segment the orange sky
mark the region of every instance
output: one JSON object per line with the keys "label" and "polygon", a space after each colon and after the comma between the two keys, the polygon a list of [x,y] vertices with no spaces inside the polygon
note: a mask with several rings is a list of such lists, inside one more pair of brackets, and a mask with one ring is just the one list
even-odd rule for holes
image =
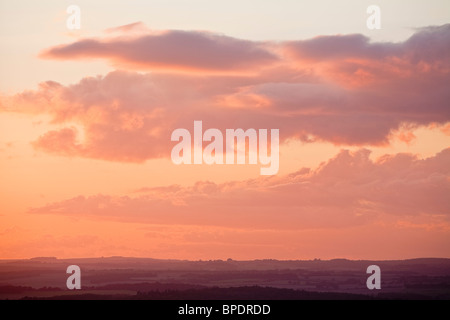
{"label": "orange sky", "polygon": [[[23,30],[13,40],[6,31],[15,24],[2,24],[2,41],[11,45],[1,60],[2,66],[18,64],[9,53],[14,47],[25,65],[37,65],[22,82],[6,85],[9,74],[2,72],[0,96],[0,258],[129,256],[180,259],[311,259],[315,258],[398,259],[421,257],[450,257],[450,200],[450,122],[448,85],[450,78],[449,42],[450,26],[441,23],[442,17],[428,18],[436,26],[419,29],[396,41],[377,41],[381,34],[363,34],[359,29],[344,34],[324,33],[290,38],[284,33],[289,23],[276,36],[264,40],[235,32],[231,36],[208,24],[194,32],[188,25],[155,29],[142,22],[120,27],[107,19],[96,27],[108,31],[102,32],[86,27],[72,33],[54,31],[51,27],[64,23],[65,15],[58,9],[39,43],[26,42],[34,31]],[[202,120],[204,128],[280,129],[280,170],[276,176],[260,176],[260,165],[173,165],[169,155],[175,143],[170,140],[170,133],[179,127],[193,131],[194,120]],[[48,4],[39,9],[47,13]]]}

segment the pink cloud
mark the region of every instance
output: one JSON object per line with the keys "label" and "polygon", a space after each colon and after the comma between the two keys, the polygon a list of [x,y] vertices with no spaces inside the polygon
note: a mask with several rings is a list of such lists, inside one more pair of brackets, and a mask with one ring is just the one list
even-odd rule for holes
{"label": "pink cloud", "polygon": [[352,34],[350,35],[342,35],[320,36],[311,39],[300,41],[292,41],[286,43],[286,50],[297,58],[303,60],[309,60],[317,62],[331,60],[358,59],[383,59],[389,56],[397,55],[401,48],[401,44],[384,43],[371,43],[369,38],[360,34]]}
{"label": "pink cloud", "polygon": [[299,64],[307,61],[318,69],[322,76],[335,81],[337,85],[347,87],[355,94],[365,98],[366,102],[371,100],[379,104],[378,109],[371,105],[370,109],[397,112],[404,112],[406,108],[412,117],[430,115],[434,113],[445,113],[448,119],[449,113],[446,107],[450,97],[445,87],[449,80],[450,68],[450,57],[448,53],[450,49],[450,24],[444,26],[423,28],[403,43],[370,43],[368,39],[360,35],[320,37],[309,40],[290,43],[286,45],[287,50],[293,52]]}
{"label": "pink cloud", "polygon": [[[99,58],[106,59],[117,65],[140,69],[179,69],[203,71],[220,71],[224,72],[247,70],[259,66],[273,63],[277,61],[277,57],[258,43],[206,32],[172,30],[156,33],[149,33],[130,38],[122,36],[109,39],[83,39],[71,44],[56,46],[45,51],[40,55],[44,58],[57,59],[80,59]],[[117,31],[124,32],[136,30],[137,26],[140,30],[143,26],[137,23],[122,27]]]}
{"label": "pink cloud", "polygon": [[445,133],[445,134],[450,136],[450,123],[448,123],[444,126],[443,126],[441,130],[443,130],[441,131]]}
{"label": "pink cloud", "polygon": [[[115,71],[103,76],[85,78],[76,84],[65,86],[52,81],[43,82],[37,90],[29,90],[10,97],[2,97],[0,104],[3,112],[20,112],[51,115],[53,123],[67,126],[61,131],[52,131],[37,138],[33,145],[38,149],[53,153],[114,161],[141,162],[154,158],[169,157],[171,148],[170,135],[175,128],[192,128],[193,120],[203,120],[204,128],[268,128],[280,129],[280,140],[328,141],[338,145],[386,145],[404,128],[434,125],[445,126],[450,120],[450,92],[447,87],[450,82],[450,59],[447,53],[449,49],[450,25],[422,29],[403,43],[372,43],[362,35],[318,37],[309,40],[280,43],[255,43],[207,33],[170,31],[157,34],[145,30],[140,23],[117,30],[125,34],[139,30],[138,35],[125,39],[84,40],[48,51],[65,58],[92,57],[110,59],[112,55],[121,55],[130,63],[159,63],[153,54],[153,45],[164,51],[170,45],[187,47],[167,56],[167,65],[177,65],[208,70],[251,68],[253,75],[215,75],[199,72],[194,74],[153,72],[145,74],[135,72]],[[208,56],[205,61],[190,52],[207,47]],[[263,62],[267,54],[277,63],[272,64]],[[79,136],[71,129],[74,124],[83,132]],[[119,50],[104,50],[107,45],[118,46]],[[402,140],[411,140],[412,136],[405,133]]]}
{"label": "pink cloud", "polygon": [[212,225],[220,226],[250,228],[300,229],[338,227],[345,227],[372,223],[385,216],[399,217],[405,222],[410,217],[424,216],[432,219],[439,217],[448,225],[450,202],[448,195],[450,188],[450,170],[448,164],[450,160],[450,149],[445,150],[433,157],[422,160],[409,154],[386,155],[374,161],[369,158],[370,151],[362,149],[353,153],[343,150],[336,156],[314,170],[306,168],[285,176],[240,181],[218,184],[211,182],[199,182],[190,187],[173,186],[161,188],[145,188],[130,196],[120,196],[98,195],[89,197],[81,196],[29,210],[33,214],[47,214],[70,215],[88,218],[159,224]]}
{"label": "pink cloud", "polygon": [[77,134],[76,129],[72,128],[65,128],[58,131],[50,131],[45,134],[33,143],[36,148],[53,153],[57,153],[61,155],[67,156],[71,156],[78,155],[82,152],[82,146],[76,142]]}

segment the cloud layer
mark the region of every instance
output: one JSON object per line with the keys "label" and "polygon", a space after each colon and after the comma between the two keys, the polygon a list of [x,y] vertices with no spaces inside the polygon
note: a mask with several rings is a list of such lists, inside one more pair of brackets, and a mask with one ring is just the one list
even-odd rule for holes
{"label": "cloud layer", "polygon": [[[284,42],[254,42],[203,32],[172,31],[152,32],[138,24],[119,28],[113,31],[122,35],[100,39],[82,39],[74,43],[51,48],[42,53],[45,57],[55,59],[78,59],[99,58],[111,61],[118,67],[132,69],[132,71],[115,71],[103,76],[83,78],[79,83],[67,86],[50,81],[41,84],[39,88],[8,97],[2,97],[0,111],[49,114],[58,128],[38,137],[33,144],[37,149],[56,154],[126,162],[142,162],[153,158],[169,157],[171,148],[170,135],[175,128],[186,128],[191,130],[194,120],[202,120],[205,128],[280,129],[281,140],[326,141],[339,145],[371,146],[388,144],[392,136],[398,129],[432,125],[445,126],[450,120],[450,93],[448,86],[450,79],[450,25],[421,29],[403,43],[373,43],[363,35],[343,35],[316,37],[308,40]],[[404,132],[404,139],[410,140],[411,134]]]}
{"label": "cloud layer", "polygon": [[450,191],[450,149],[445,150],[433,157],[421,160],[409,154],[400,154],[393,156],[384,156],[375,161],[369,159],[370,151],[362,149],[353,153],[343,150],[336,156],[314,170],[304,168],[290,175],[219,184],[211,182],[199,182],[190,187],[172,186],[137,190],[135,194],[122,197],[103,195],[77,197],[30,210],[31,214],[53,214],[86,217],[93,219],[160,224],[174,223],[189,225],[208,225],[249,228],[300,229],[319,228],[336,228],[363,225],[377,221],[386,216],[397,217],[427,217],[429,223],[436,221],[448,223],[450,203],[448,195]]}

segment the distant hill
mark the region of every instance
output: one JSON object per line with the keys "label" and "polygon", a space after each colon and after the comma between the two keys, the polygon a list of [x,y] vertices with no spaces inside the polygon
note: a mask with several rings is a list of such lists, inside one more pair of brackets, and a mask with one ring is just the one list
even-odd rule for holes
{"label": "distant hill", "polygon": [[[0,260],[0,299],[44,298],[48,299],[56,297],[92,298],[149,299],[186,299],[183,297],[203,299],[246,299],[250,297],[257,299],[364,299],[373,298],[396,299],[450,299],[450,259],[428,258],[405,260],[380,261],[339,259],[329,260],[295,260],[289,261],[267,260],[244,261],[228,260],[193,261],[179,260],[162,260],[146,258],[118,257],[59,259],[52,257],[37,257],[37,258],[18,260]],[[82,291],[69,291],[66,287],[67,275],[66,270],[69,265],[78,265],[81,269]],[[381,268],[382,289],[371,291],[366,288],[367,267],[374,264]]]}

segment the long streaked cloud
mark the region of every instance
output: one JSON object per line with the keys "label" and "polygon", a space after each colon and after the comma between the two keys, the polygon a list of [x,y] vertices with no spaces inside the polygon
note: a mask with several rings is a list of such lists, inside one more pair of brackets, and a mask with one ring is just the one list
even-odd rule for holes
{"label": "long streaked cloud", "polygon": [[374,160],[369,159],[370,151],[362,149],[356,152],[343,151],[314,170],[305,168],[289,175],[218,184],[211,182],[199,182],[190,187],[173,186],[157,188],[143,188],[130,195],[124,196],[99,195],[91,196],[79,196],[30,210],[30,214],[51,214],[83,217],[93,219],[156,224],[166,224],[175,221],[181,225],[209,225],[250,228],[301,229],[357,226],[375,222],[385,216],[403,218],[423,216],[430,223],[434,221],[448,225],[450,202],[448,195],[450,191],[450,149],[444,150],[435,156],[422,160],[410,154],[387,155]]}
{"label": "long streaked cloud", "polygon": [[[58,128],[35,138],[32,146],[46,152],[69,156],[76,156],[114,161],[139,162],[155,158],[170,157],[170,133],[177,128],[192,128],[193,120],[203,120],[204,128],[280,128],[281,140],[298,139],[305,141],[327,141],[340,145],[387,145],[396,129],[431,125],[446,126],[450,120],[450,92],[447,87],[450,82],[450,25],[420,29],[406,41],[399,43],[373,43],[361,35],[328,36],[299,41],[276,43],[253,42],[202,32],[167,31],[158,33],[148,30],[138,23],[111,31],[122,35],[103,39],[82,39],[74,43],[48,49],[44,55],[54,59],[73,59],[98,58],[112,60],[120,67],[151,69],[157,65],[156,71],[143,74],[136,71],[115,71],[103,76],[83,78],[79,83],[67,86],[51,81],[42,83],[39,88],[1,99],[0,111],[49,114]],[[210,74],[222,70],[251,72],[246,74]],[[407,141],[412,136],[405,131],[404,136]],[[154,48],[162,51],[155,56]],[[184,72],[195,69],[194,73]],[[164,63],[157,59],[167,59]]]}
{"label": "long streaked cloud", "polygon": [[[206,32],[173,30],[156,33],[152,32],[135,36],[130,38],[121,36],[105,39],[83,39],[74,43],[51,48],[41,53],[41,57],[53,59],[86,59],[97,58],[106,59],[117,65],[140,69],[174,69],[179,71],[183,69],[193,71],[213,71],[228,72],[249,70],[262,65],[274,63],[278,60],[277,56],[265,48],[263,44]],[[136,25],[129,25],[115,31],[126,32],[136,30]]]}

